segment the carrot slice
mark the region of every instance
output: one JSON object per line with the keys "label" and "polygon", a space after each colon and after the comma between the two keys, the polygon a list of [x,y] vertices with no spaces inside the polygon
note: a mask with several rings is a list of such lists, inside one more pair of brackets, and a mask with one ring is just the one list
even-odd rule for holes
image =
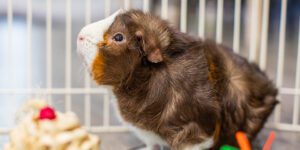
{"label": "carrot slice", "polygon": [[251,147],[247,137],[245,133],[240,131],[238,131],[235,136],[236,136],[237,141],[241,150],[251,150]]}
{"label": "carrot slice", "polygon": [[275,132],[273,130],[269,135],[269,137],[268,137],[266,142],[263,147],[263,150],[270,150],[273,142],[276,136]]}

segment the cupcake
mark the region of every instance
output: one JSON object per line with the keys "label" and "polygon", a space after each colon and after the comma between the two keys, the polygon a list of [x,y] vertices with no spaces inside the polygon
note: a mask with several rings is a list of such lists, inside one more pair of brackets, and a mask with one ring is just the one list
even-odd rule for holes
{"label": "cupcake", "polygon": [[95,135],[89,134],[80,124],[77,116],[72,112],[63,113],[56,111],[52,108],[47,105],[44,101],[29,101],[23,108],[21,112],[23,115],[17,125],[10,133],[10,142],[6,144],[4,150],[99,150],[100,142],[99,138]]}

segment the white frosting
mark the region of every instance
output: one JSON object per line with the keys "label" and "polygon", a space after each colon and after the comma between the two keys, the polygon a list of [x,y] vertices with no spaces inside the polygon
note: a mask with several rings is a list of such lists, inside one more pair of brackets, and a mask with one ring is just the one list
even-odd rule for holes
{"label": "white frosting", "polygon": [[80,126],[79,121],[77,117],[74,113],[70,112],[64,113],[56,112],[56,118],[53,120],[39,120],[39,109],[46,105],[46,103],[34,102],[29,102],[29,104],[25,105],[28,110],[25,116],[21,120],[17,126],[11,131],[10,136],[10,143],[5,145],[5,150],[41,150],[45,149],[54,150],[99,150],[100,141],[97,136],[89,134],[87,131]]}

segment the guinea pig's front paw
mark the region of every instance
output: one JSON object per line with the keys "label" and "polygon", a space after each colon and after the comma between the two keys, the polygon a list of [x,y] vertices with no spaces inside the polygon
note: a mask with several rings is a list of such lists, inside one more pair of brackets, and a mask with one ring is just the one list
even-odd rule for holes
{"label": "guinea pig's front paw", "polygon": [[138,150],[153,150],[153,148],[151,147],[145,147],[137,149]]}
{"label": "guinea pig's front paw", "polygon": [[163,150],[163,148],[159,145],[155,145],[153,146],[147,146],[136,149],[138,150]]}

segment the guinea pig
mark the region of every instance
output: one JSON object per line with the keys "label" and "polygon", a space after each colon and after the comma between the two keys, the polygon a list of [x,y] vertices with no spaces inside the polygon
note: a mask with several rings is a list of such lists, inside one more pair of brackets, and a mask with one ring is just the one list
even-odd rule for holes
{"label": "guinea pig", "polygon": [[168,146],[171,150],[218,149],[222,144],[237,145],[234,136],[237,131],[244,131],[251,142],[262,128],[278,102],[276,98],[277,94],[277,89],[272,82],[257,65],[234,53],[231,49],[212,41],[200,39],[181,32],[160,18],[138,10],[132,10],[126,11],[120,10],[107,18],[84,27],[78,35],[78,50],[84,61],[92,77],[99,85],[110,85],[117,98],[117,108],[123,122],[127,124],[146,145],[149,150],[156,144]]}

